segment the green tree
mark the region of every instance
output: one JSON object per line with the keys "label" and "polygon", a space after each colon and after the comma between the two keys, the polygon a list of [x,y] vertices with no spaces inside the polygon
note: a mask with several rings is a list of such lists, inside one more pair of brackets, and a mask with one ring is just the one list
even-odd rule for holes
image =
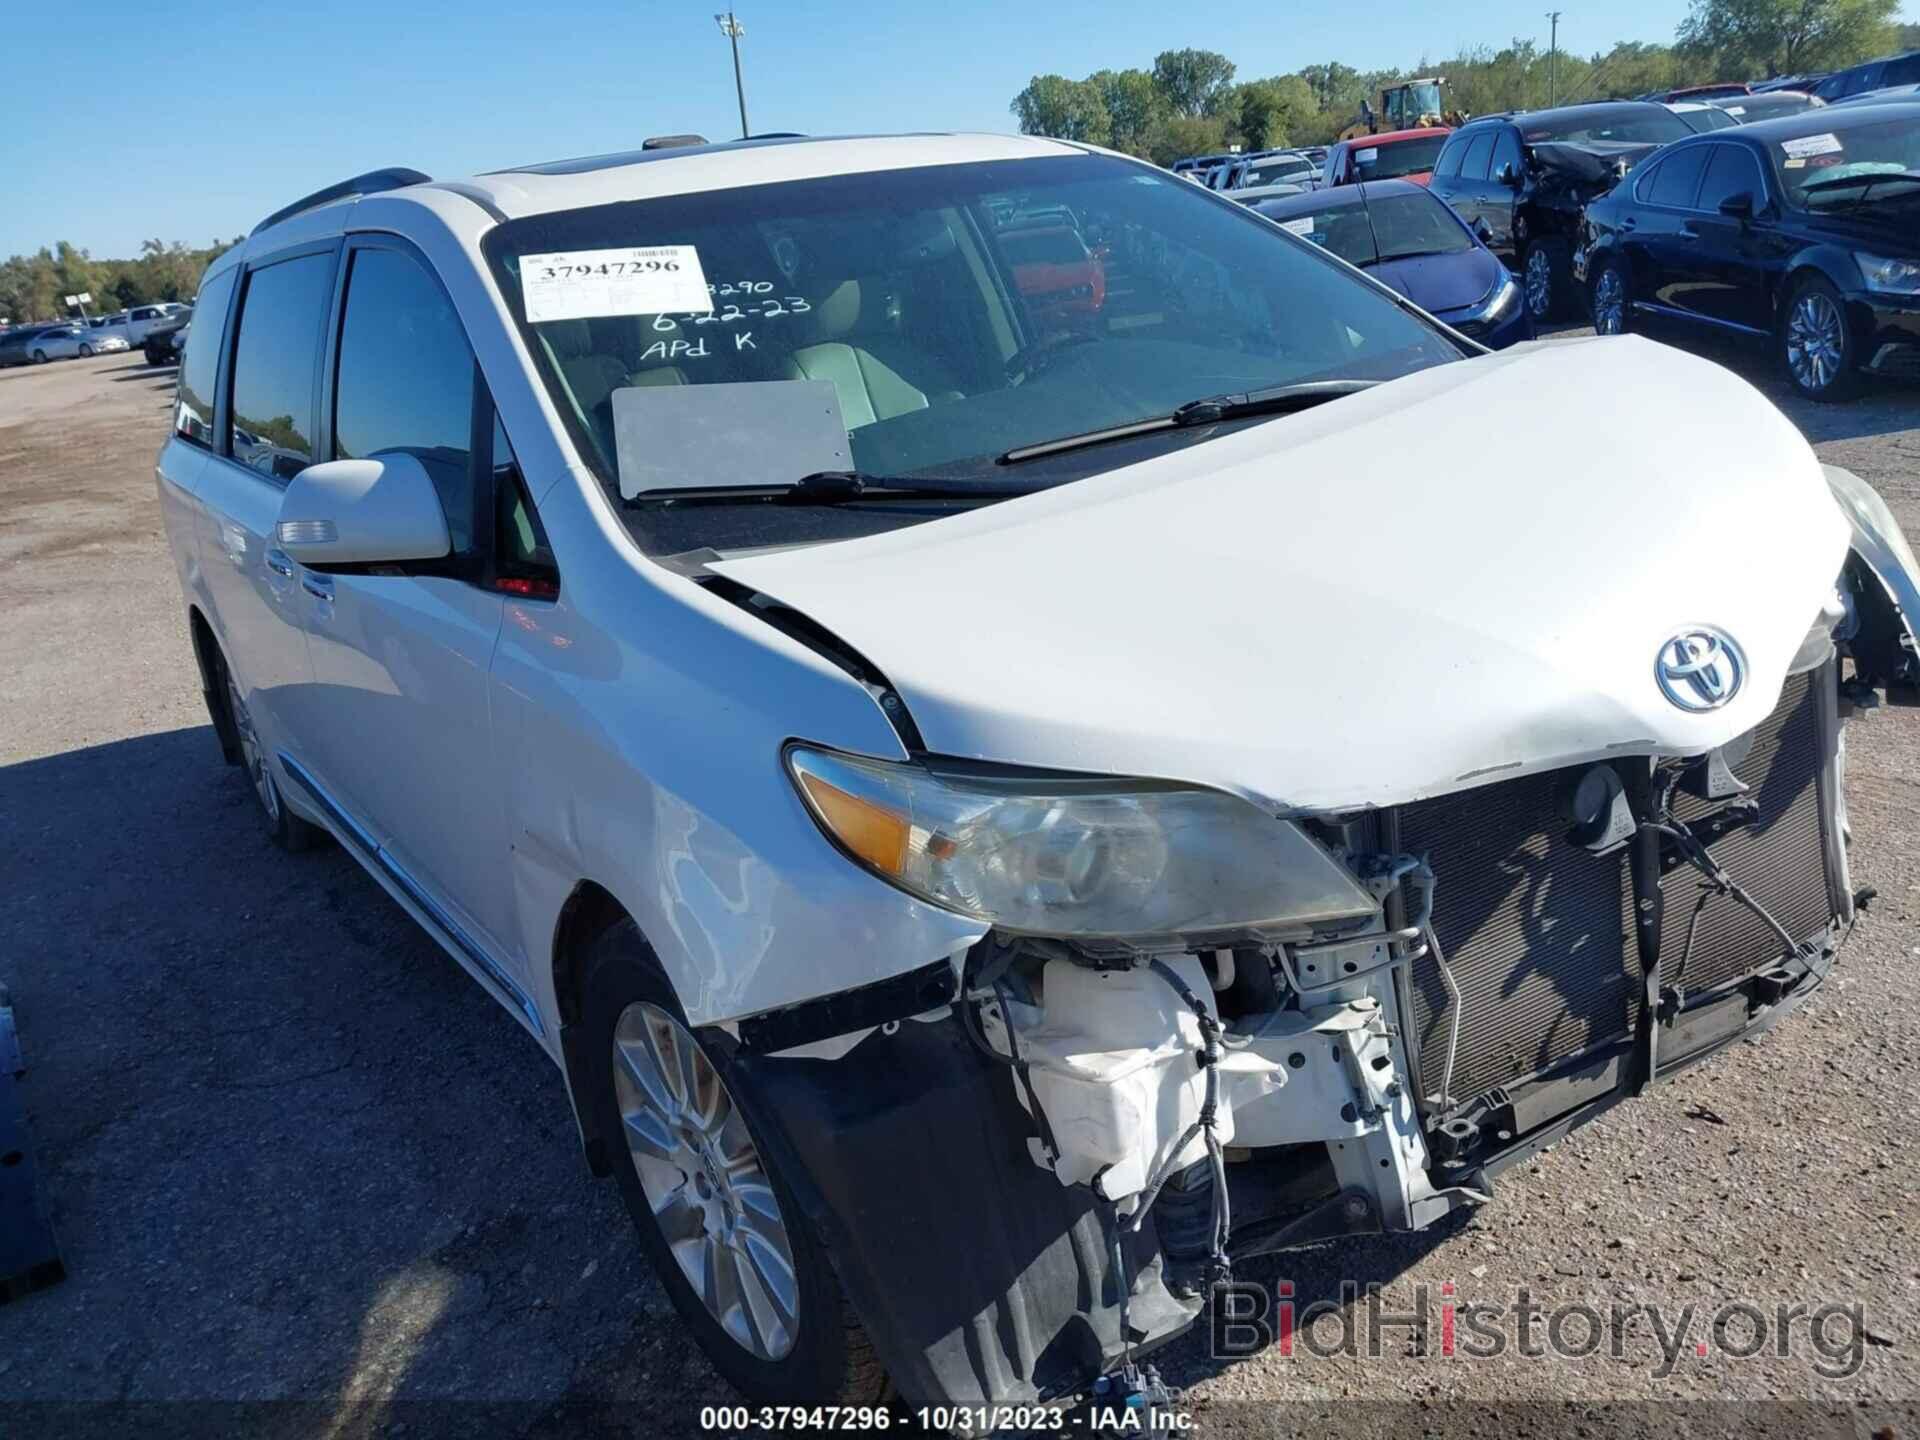
{"label": "green tree", "polygon": [[1105,101],[1098,88],[1086,81],[1074,81],[1056,74],[1036,75],[1009,106],[1023,133],[1102,144],[1109,142],[1111,131]]}
{"label": "green tree", "polygon": [[1126,153],[1143,156],[1149,151],[1156,128],[1168,114],[1167,103],[1152,75],[1140,68],[1119,71],[1103,70],[1089,76],[1086,82],[1100,93],[1107,112],[1109,128],[1109,145]]}
{"label": "green tree", "polygon": [[1224,120],[1216,116],[1169,115],[1157,125],[1150,140],[1148,156],[1154,163],[1164,166],[1170,165],[1176,160],[1194,155],[1221,153],[1227,148],[1227,128]]}
{"label": "green tree", "polygon": [[1365,93],[1360,72],[1335,60],[1323,65],[1309,65],[1297,73],[1312,89],[1318,110],[1340,113],[1356,110]]}
{"label": "green tree", "polygon": [[1197,117],[1216,114],[1229,95],[1235,71],[1235,65],[1219,52],[1196,49],[1164,51],[1154,59],[1153,77],[1170,111],[1176,116]]}
{"label": "green tree", "polygon": [[1723,77],[1775,76],[1808,70],[1840,68],[1885,52],[1896,42],[1893,21],[1901,0],[1690,0],[1691,10],[1679,29],[1679,49],[1697,59],[1711,56],[1714,72]]}
{"label": "green tree", "polygon": [[1299,75],[1285,75],[1247,83],[1236,87],[1232,103],[1228,110],[1243,144],[1250,150],[1275,148],[1298,142],[1295,137],[1306,130],[1319,110],[1311,85]]}

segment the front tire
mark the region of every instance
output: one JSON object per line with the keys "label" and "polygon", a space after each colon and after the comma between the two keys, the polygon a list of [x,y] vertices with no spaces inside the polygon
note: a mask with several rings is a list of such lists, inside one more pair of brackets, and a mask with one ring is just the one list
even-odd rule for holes
{"label": "front tire", "polygon": [[81,358],[91,358],[95,353],[91,345],[83,344],[78,351]]}
{"label": "front tire", "polygon": [[278,847],[292,854],[309,850],[324,832],[292,812],[280,792],[274,769],[257,734],[243,694],[223,656],[216,653],[218,695],[238,744],[238,762],[245,773],[266,821],[269,837]]}
{"label": "front tire", "polygon": [[631,920],[623,920],[595,942],[589,957],[582,1016],[589,1070],[580,1103],[592,1105],[641,1243],[674,1307],[716,1368],[740,1393],[759,1403],[875,1406],[887,1401],[889,1385],[862,1327],[848,1306],[828,1258],[766,1146],[729,1048],[696,1038],[657,960]]}
{"label": "front tire", "polygon": [[48,363],[48,356],[44,350],[36,349],[32,354],[32,359],[34,364],[43,365]]}
{"label": "front tire", "polygon": [[1550,238],[1536,241],[1525,252],[1522,267],[1524,290],[1529,311],[1537,325],[1551,323],[1564,315],[1572,285],[1570,248],[1565,241]]}
{"label": "front tire", "polygon": [[1835,402],[1853,398],[1861,386],[1856,343],[1847,322],[1844,302],[1836,289],[1822,276],[1808,276],[1794,288],[1781,322],[1778,336],[1779,356],[1788,380],[1800,394],[1815,401]]}

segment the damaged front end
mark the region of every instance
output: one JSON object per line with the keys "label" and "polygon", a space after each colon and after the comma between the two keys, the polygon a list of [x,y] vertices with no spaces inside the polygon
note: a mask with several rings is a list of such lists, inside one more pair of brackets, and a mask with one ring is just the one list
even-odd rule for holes
{"label": "damaged front end", "polygon": [[[1489,1201],[1495,1175],[1656,1080],[1779,1021],[1824,981],[1858,901],[1847,869],[1843,722],[1888,696],[1911,702],[1919,672],[1920,569],[1878,496],[1844,471],[1827,477],[1854,530],[1852,554],[1793,659],[1773,710],[1750,731],[1699,755],[1634,749],[1389,805],[1279,817],[1218,791],[868,759],[794,746],[788,768],[816,820],[847,856],[916,896],[983,918],[988,933],[935,972],[840,1011],[861,1028],[744,1023],[740,1066],[763,1098],[796,1186],[897,1384],[920,1403],[1012,1404],[1070,1394],[1184,1331],[1235,1261],[1344,1234],[1420,1230],[1455,1208]],[[1706,652],[1681,650],[1668,670],[1690,683]]]}

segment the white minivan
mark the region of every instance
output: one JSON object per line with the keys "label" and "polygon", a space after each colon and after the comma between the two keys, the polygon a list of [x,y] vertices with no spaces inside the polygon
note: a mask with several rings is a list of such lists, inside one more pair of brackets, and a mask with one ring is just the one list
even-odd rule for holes
{"label": "white minivan", "polygon": [[[1499,1172],[1659,1078],[1783,1017],[1827,977],[1856,899],[1848,874],[1842,722],[1886,689],[1913,690],[1920,569],[1885,506],[1732,372],[1636,337],[1482,351],[1391,290],[1243,207],[1139,161],[1041,138],[924,135],[660,148],[435,182],[411,170],[364,175],[286,208],[208,269],[157,484],[214,729],[287,850],[328,833],[510,1013],[560,1069],[592,1171],[617,1176],[642,1241],[694,1337],[748,1395],[825,1404],[1009,1405],[1072,1393],[1187,1327],[1236,1260],[1334,1236],[1406,1231],[1490,1199]],[[1034,217],[1077,242],[1037,252]]]}

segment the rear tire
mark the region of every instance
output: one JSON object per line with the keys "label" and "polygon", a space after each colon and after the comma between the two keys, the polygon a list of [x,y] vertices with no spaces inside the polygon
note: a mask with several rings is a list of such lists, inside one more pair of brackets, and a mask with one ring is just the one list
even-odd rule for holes
{"label": "rear tire", "polygon": [[[890,1398],[886,1374],[845,1298],[829,1259],[761,1137],[764,1132],[723,1035],[715,1044],[694,1036],[658,961],[631,919],[624,919],[595,941],[588,955],[582,1019],[586,1072],[579,1103],[592,1106],[641,1245],[674,1306],[713,1365],[742,1394],[759,1403],[878,1406]],[[783,1288],[792,1301],[775,1303]]]}
{"label": "rear tire", "polygon": [[1788,380],[1803,397],[1822,402],[1838,402],[1853,398],[1862,386],[1856,343],[1847,320],[1844,301],[1829,281],[1819,275],[1809,275],[1795,285],[1781,318],[1777,338],[1778,354]]}
{"label": "rear tire", "polygon": [[251,716],[239,686],[223,656],[217,650],[213,653],[218,671],[216,697],[225,709],[231,730],[238,740],[239,762],[266,822],[269,838],[280,848],[290,853],[300,853],[312,848],[325,832],[292,812],[281,794],[274,767],[254,729]]}
{"label": "rear tire", "polygon": [[1608,259],[1594,280],[1592,295],[1593,322],[1596,333],[1602,335],[1621,335],[1630,333],[1632,299],[1626,268],[1619,259]]}
{"label": "rear tire", "polygon": [[1570,246],[1563,240],[1548,238],[1535,241],[1525,252],[1522,265],[1524,292],[1529,311],[1537,324],[1552,323],[1565,315],[1572,286]]}

